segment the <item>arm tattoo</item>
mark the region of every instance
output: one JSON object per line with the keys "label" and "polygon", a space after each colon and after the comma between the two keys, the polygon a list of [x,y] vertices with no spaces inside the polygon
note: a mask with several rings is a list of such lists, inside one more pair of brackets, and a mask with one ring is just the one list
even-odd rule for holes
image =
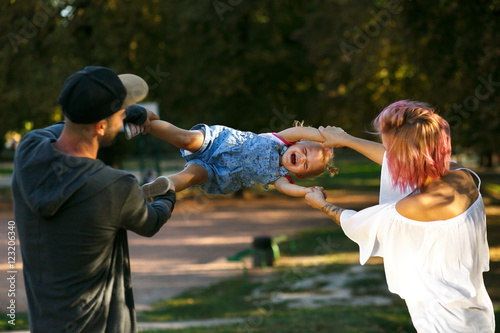
{"label": "arm tattoo", "polygon": [[340,216],[344,209],[341,208],[334,205],[330,203],[326,203],[321,209],[321,211],[331,218],[334,222],[340,226]]}

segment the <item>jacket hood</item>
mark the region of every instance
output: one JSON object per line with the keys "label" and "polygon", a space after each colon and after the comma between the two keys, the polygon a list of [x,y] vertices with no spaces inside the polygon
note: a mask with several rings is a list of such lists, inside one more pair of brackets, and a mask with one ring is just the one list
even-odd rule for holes
{"label": "jacket hood", "polygon": [[[52,146],[62,130],[62,123],[59,133],[45,129],[32,131],[25,136],[17,148],[14,160],[13,187],[17,188],[30,210],[44,218],[49,218],[55,215],[62,206],[80,189],[85,186],[88,178],[107,167],[102,161],[89,158],[76,157],[62,153]],[[104,188],[108,184],[104,182],[100,187]],[[100,190],[94,187],[93,192]]]}

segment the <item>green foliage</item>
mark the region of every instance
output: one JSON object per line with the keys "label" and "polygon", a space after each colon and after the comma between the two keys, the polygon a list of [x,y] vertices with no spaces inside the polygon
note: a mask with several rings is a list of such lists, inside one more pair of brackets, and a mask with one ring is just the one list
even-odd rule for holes
{"label": "green foliage", "polygon": [[0,48],[0,99],[3,110],[0,116],[0,138],[9,130],[25,131],[25,121],[33,121],[35,128],[50,124],[62,113],[56,101],[66,77],[88,65],[108,66],[119,73],[132,72],[145,78],[150,87],[149,100],[159,101],[162,117],[186,128],[198,123],[222,124],[256,132],[277,131],[291,125],[294,119],[305,120],[308,125],[338,124],[354,135],[365,136],[372,119],[384,106],[398,99],[414,99],[426,101],[437,107],[452,124],[454,143],[477,148],[486,153],[496,152],[500,133],[498,114],[500,74],[497,61],[500,50],[499,20],[500,4],[498,0],[472,1],[424,1],[370,0],[286,1],[157,1],[76,0],[70,1],[6,0],[1,3],[2,18],[0,25],[4,42]]}
{"label": "green foliage", "polygon": [[0,319],[0,331],[2,332],[17,331],[25,329],[29,329],[29,322],[27,313],[21,313],[17,312],[15,315],[15,319],[8,317],[4,312],[4,314]]}
{"label": "green foliage", "polygon": [[381,166],[366,159],[358,159],[355,161],[345,158],[339,155],[335,160],[335,165],[339,170],[339,174],[333,177],[327,172],[320,176],[308,179],[300,179],[296,180],[298,185],[309,187],[320,185],[326,189],[364,191],[378,191],[380,184],[380,176]]}

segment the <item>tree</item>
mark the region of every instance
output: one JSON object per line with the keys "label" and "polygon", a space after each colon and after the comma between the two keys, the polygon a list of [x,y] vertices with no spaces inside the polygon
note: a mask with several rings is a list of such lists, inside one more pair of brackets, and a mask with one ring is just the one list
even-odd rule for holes
{"label": "tree", "polygon": [[366,136],[371,121],[385,105],[400,99],[422,100],[436,106],[452,126],[454,144],[477,149],[486,147],[485,152],[498,151],[495,144],[500,134],[497,113],[500,74],[498,70],[499,38],[499,0],[463,2],[457,0],[405,2],[390,0],[342,2],[332,0],[303,2],[258,0],[252,2],[219,0],[203,3],[191,0],[181,2],[149,0],[139,2],[102,0],[96,1],[80,0],[52,2],[10,0],[1,4],[5,19],[0,24],[8,41],[0,50],[0,97],[7,113],[3,113],[0,136],[8,129],[24,130],[26,121],[34,122],[34,127],[44,126],[54,121],[61,112],[56,100],[65,78],[87,65],[107,66],[119,73],[130,72],[144,77],[151,88],[148,99],[159,102],[162,117],[186,128],[198,123],[221,124],[256,132],[275,131],[291,126],[293,119],[304,120],[307,125],[338,125],[355,135]]}

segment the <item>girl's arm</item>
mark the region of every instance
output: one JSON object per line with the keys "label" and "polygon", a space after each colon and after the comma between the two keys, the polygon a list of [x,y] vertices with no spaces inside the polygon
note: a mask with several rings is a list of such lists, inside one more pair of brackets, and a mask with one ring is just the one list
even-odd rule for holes
{"label": "girl's arm", "polygon": [[384,146],[380,143],[358,138],[350,135],[339,127],[328,126],[325,128],[320,125],[318,131],[324,138],[323,147],[348,147],[360,153],[380,165],[382,164],[385,150]]}
{"label": "girl's arm", "polygon": [[293,184],[291,184],[285,177],[281,177],[275,181],[274,184],[275,188],[280,192],[287,195],[295,197],[303,197],[309,192],[309,188]]}
{"label": "girl's arm", "polygon": [[324,142],[325,138],[321,134],[318,129],[311,127],[291,127],[293,128],[288,128],[284,130],[277,133],[276,134],[286,141],[293,143],[298,141],[302,139],[319,142]]}

